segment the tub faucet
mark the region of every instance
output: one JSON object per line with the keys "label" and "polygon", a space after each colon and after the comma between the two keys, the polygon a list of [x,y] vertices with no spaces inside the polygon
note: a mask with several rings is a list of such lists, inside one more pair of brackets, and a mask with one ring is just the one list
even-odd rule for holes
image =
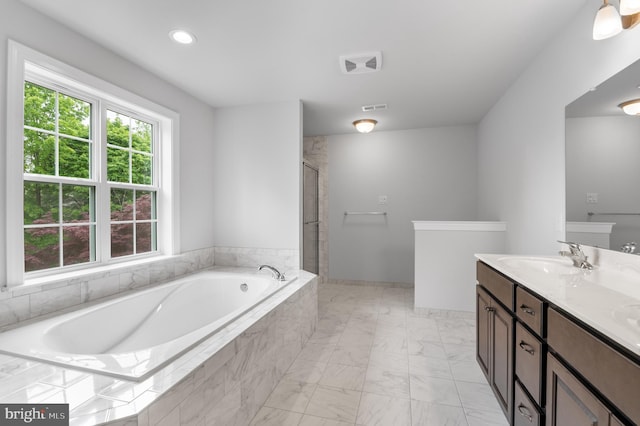
{"label": "tub faucet", "polygon": [[284,274],[278,271],[275,267],[268,265],[264,264],[259,267],[259,271],[265,268],[270,270],[272,272],[273,278],[279,281],[285,281],[286,279]]}
{"label": "tub faucet", "polygon": [[567,244],[569,248],[569,251],[560,251],[559,255],[569,257],[572,261],[574,266],[583,269],[589,270],[593,269],[593,265],[587,261],[588,258],[585,254],[581,249],[580,245],[578,243],[559,241],[558,242],[563,244]]}

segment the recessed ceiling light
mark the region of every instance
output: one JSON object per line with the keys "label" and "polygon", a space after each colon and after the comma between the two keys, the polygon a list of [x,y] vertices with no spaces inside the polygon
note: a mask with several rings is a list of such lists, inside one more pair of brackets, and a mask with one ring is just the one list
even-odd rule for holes
{"label": "recessed ceiling light", "polygon": [[169,37],[174,41],[181,44],[190,44],[195,43],[196,39],[194,35],[184,30],[173,30],[169,33]]}

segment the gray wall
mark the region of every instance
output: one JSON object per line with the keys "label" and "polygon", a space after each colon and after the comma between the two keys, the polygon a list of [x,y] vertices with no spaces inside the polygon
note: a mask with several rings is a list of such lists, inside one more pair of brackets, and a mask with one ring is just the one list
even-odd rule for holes
{"label": "gray wall", "polygon": [[[7,42],[9,38],[139,95],[180,113],[180,146],[181,250],[186,251],[213,246],[214,240],[213,224],[210,219],[213,203],[212,197],[203,196],[202,182],[214,179],[210,160],[213,155],[213,125],[212,121],[213,109],[180,90],[107,50],[93,43],[15,0],[3,0],[0,9],[0,160],[4,162],[6,158],[6,94]],[[0,285],[5,283],[6,199],[6,175],[0,173],[0,254]],[[0,168],[4,171],[4,163]]]}
{"label": "gray wall", "polygon": [[565,219],[565,106],[640,57],[640,30],[636,28],[604,41],[591,40],[591,32],[597,5],[587,1],[584,7],[537,57],[493,107],[478,126],[478,186],[479,190],[478,219],[508,221],[507,240],[507,251],[511,253],[538,254],[554,254],[558,249],[557,239],[564,239]]}
{"label": "gray wall", "polygon": [[[383,132],[375,131],[368,134],[350,134],[329,136],[329,278],[333,280],[346,280],[412,283],[414,270],[414,238],[412,220],[474,220],[476,216],[476,126],[462,126]],[[343,216],[345,211],[388,211],[388,216]],[[381,195],[388,196],[388,204],[380,205],[377,198]]]}
{"label": "gray wall", "polygon": [[[572,118],[566,119],[566,183],[567,221],[589,221],[587,211],[602,212],[631,212],[640,213],[640,189],[637,185],[640,181],[640,121],[637,117],[621,116]],[[635,241],[640,243],[640,216],[594,216],[590,221],[599,222],[615,222],[611,236],[611,249],[618,249],[626,242]],[[586,203],[586,193],[598,193],[598,204]]]}
{"label": "gray wall", "polygon": [[210,168],[213,174],[212,181],[205,182],[208,194],[212,194],[213,206],[211,215],[217,246],[228,247],[292,249],[298,250],[300,245],[300,227],[301,189],[300,182],[302,158],[301,105],[299,101],[286,102],[216,109],[214,117],[214,150]]}

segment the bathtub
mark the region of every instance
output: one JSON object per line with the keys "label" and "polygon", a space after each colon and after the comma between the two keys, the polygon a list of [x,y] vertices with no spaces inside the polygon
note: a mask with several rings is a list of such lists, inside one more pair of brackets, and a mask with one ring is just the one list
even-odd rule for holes
{"label": "bathtub", "polygon": [[230,324],[237,318],[294,280],[280,282],[266,276],[210,271],[195,274],[172,282],[28,325],[0,333],[0,352],[7,354],[113,376],[129,380],[142,381],[183,353]]}

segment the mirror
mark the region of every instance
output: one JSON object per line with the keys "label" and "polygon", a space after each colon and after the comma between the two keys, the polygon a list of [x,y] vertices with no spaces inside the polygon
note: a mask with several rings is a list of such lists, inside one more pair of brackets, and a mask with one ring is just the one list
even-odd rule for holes
{"label": "mirror", "polygon": [[[567,240],[598,247],[639,253],[640,247],[640,116],[631,116],[624,113],[618,105],[625,101],[640,98],[640,62],[639,60],[567,106],[565,111],[566,125],[566,202]],[[638,247],[634,251],[631,242],[638,242]]]}

